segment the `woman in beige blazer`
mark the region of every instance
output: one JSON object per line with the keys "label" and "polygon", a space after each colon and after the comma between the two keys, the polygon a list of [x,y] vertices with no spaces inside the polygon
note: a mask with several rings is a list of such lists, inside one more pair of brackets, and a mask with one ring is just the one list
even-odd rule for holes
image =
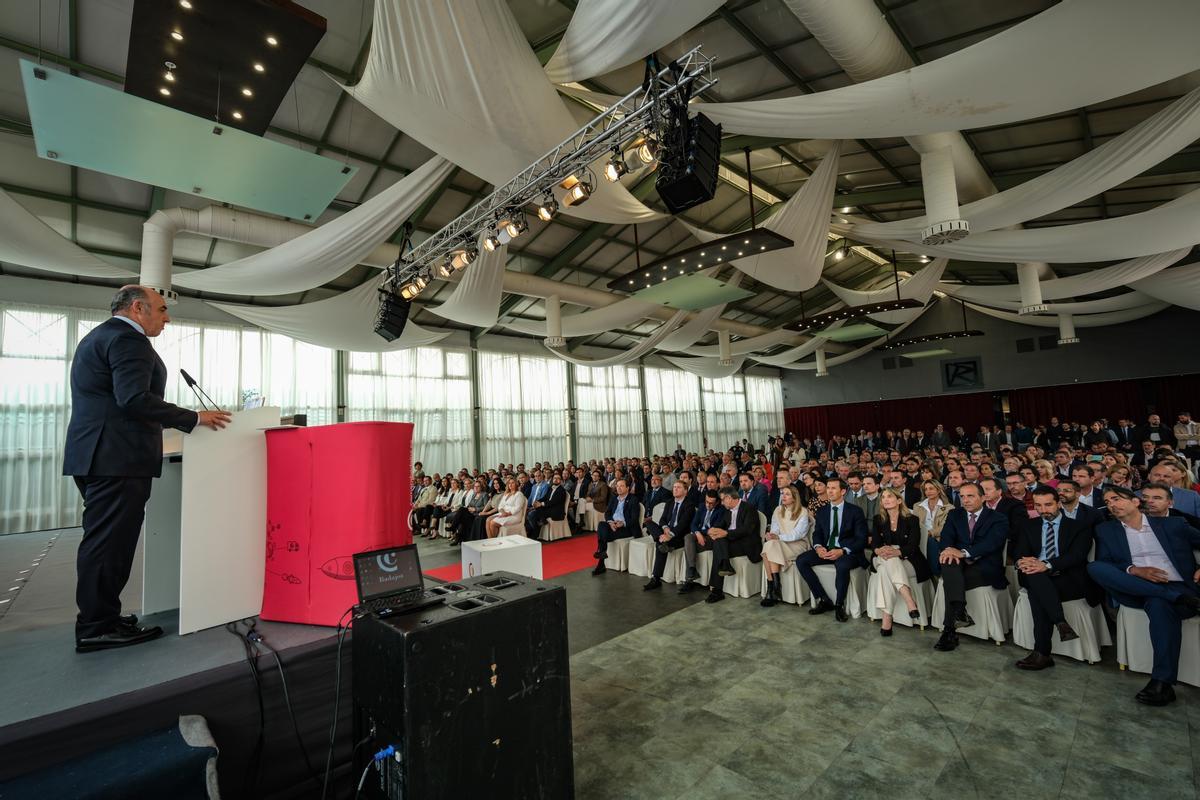
{"label": "woman in beige blazer", "polygon": [[944,489],[938,481],[928,480],[922,483],[923,499],[914,506],[913,510],[921,524],[921,551],[925,552],[927,542],[929,538],[940,540],[940,535],[946,519],[953,507],[949,501]]}

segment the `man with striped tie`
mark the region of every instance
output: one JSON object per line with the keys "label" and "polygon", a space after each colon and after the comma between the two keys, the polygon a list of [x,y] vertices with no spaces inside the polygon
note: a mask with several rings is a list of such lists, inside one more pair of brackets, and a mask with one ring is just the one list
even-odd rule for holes
{"label": "man with striped tie", "polygon": [[656,552],[650,581],[642,588],[645,590],[660,589],[667,559],[670,552],[683,547],[691,528],[691,524],[696,512],[696,503],[685,482],[677,479],[672,485],[672,501],[666,504],[664,510],[657,521],[646,521],[644,530],[655,540]]}
{"label": "man with striped tie", "polygon": [[1085,519],[1073,519],[1062,513],[1056,489],[1040,484],[1033,492],[1034,508],[1038,516],[1023,522],[1015,537],[1015,555],[1019,584],[1027,590],[1034,624],[1034,650],[1016,663],[1016,667],[1026,670],[1041,670],[1054,666],[1051,651],[1053,633],[1056,628],[1061,642],[1079,638],[1065,619],[1062,603],[1084,598],[1087,593],[1087,562],[1093,541],[1092,526]]}
{"label": "man with striped tie", "polygon": [[957,628],[976,624],[966,610],[966,591],[985,586],[1003,590],[1007,585],[1003,564],[1009,529],[1007,517],[984,504],[981,488],[976,483],[966,482],[958,489],[962,506],[948,513],[941,534],[939,560],[941,567],[945,601],[943,632],[935,646],[938,651],[953,651],[958,645]]}

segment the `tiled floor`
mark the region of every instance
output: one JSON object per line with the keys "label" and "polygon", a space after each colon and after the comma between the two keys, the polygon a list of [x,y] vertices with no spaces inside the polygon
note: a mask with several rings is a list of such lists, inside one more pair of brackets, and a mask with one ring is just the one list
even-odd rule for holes
{"label": "tiled floor", "polygon": [[899,628],[891,639],[880,638],[877,625],[858,619],[840,625],[829,616],[813,617],[791,605],[762,610],[756,600],[729,599],[721,604],[690,606],[577,654],[572,659],[576,785],[579,798],[731,798],[850,797],[1194,798],[1200,758],[1200,691],[1180,685],[1176,705],[1154,710],[1132,700],[1148,676],[1120,672],[1111,661],[1091,666],[1060,658],[1054,669],[1039,673],[1020,672],[1011,664],[1026,651],[967,638],[953,654],[933,651],[936,632]]}

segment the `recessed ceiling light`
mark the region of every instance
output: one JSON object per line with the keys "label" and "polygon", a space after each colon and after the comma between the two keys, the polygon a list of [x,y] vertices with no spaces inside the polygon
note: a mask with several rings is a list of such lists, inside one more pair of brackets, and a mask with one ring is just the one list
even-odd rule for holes
{"label": "recessed ceiling light", "polygon": [[841,213],[846,214],[850,212],[851,208],[847,206],[845,206],[841,208]]}
{"label": "recessed ceiling light", "polygon": [[159,91],[161,95],[166,96],[171,96],[171,91],[166,87],[160,87]]}
{"label": "recessed ceiling light", "polygon": [[240,120],[244,117],[240,111],[233,111],[232,113],[232,117],[236,120]]}
{"label": "recessed ceiling light", "polygon": [[253,90],[248,87],[243,87],[241,91],[244,96],[249,97],[253,97]]}
{"label": "recessed ceiling light", "polygon": [[271,46],[278,46],[278,41],[276,37],[272,35],[268,35],[266,38],[266,42]]}
{"label": "recessed ceiling light", "polygon": [[183,36],[181,32],[177,30],[173,30],[170,34],[171,38],[177,41],[183,41]]}
{"label": "recessed ceiling light", "polygon": [[265,67],[259,62],[255,62],[253,65],[253,69],[257,72],[261,73],[265,71]]}
{"label": "recessed ceiling light", "polygon": [[164,74],[164,79],[168,82],[172,83],[176,81],[174,74],[169,71]]}
{"label": "recessed ceiling light", "polygon": [[188,0],[179,0],[179,4],[183,9],[190,10],[193,8],[193,4]]}

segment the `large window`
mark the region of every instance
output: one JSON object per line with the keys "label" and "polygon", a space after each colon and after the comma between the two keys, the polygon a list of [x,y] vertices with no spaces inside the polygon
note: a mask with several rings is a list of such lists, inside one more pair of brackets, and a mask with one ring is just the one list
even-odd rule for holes
{"label": "large window", "polygon": [[735,375],[719,379],[701,379],[708,447],[719,452],[727,449],[735,442],[748,437],[746,413],[746,402],[743,375]]}
{"label": "large window", "polygon": [[782,383],[780,378],[745,375],[746,400],[750,421],[750,441],[757,447],[764,447],[768,436],[782,436],[784,423],[783,416]]}
{"label": "large window", "polygon": [[646,367],[644,371],[646,387],[648,426],[651,454],[661,455],[674,452],[681,443],[687,452],[701,451],[703,437],[701,423],[700,378],[681,370]]}
{"label": "large window", "polygon": [[597,459],[612,456],[643,456],[644,447],[641,392],[637,367],[622,366],[598,367],[575,366],[577,439],[579,450],[577,459]]}
{"label": "large window", "polygon": [[479,375],[481,446],[482,467],[505,463],[528,463],[547,460],[558,461],[567,459],[568,447],[566,363],[556,358],[480,351],[478,355]]}
{"label": "large window", "polygon": [[452,471],[473,466],[472,439],[472,409],[468,351],[431,348],[416,349],[384,353],[349,353],[347,367],[346,420],[377,420],[410,422],[414,424],[413,459],[421,462],[428,473]]}

